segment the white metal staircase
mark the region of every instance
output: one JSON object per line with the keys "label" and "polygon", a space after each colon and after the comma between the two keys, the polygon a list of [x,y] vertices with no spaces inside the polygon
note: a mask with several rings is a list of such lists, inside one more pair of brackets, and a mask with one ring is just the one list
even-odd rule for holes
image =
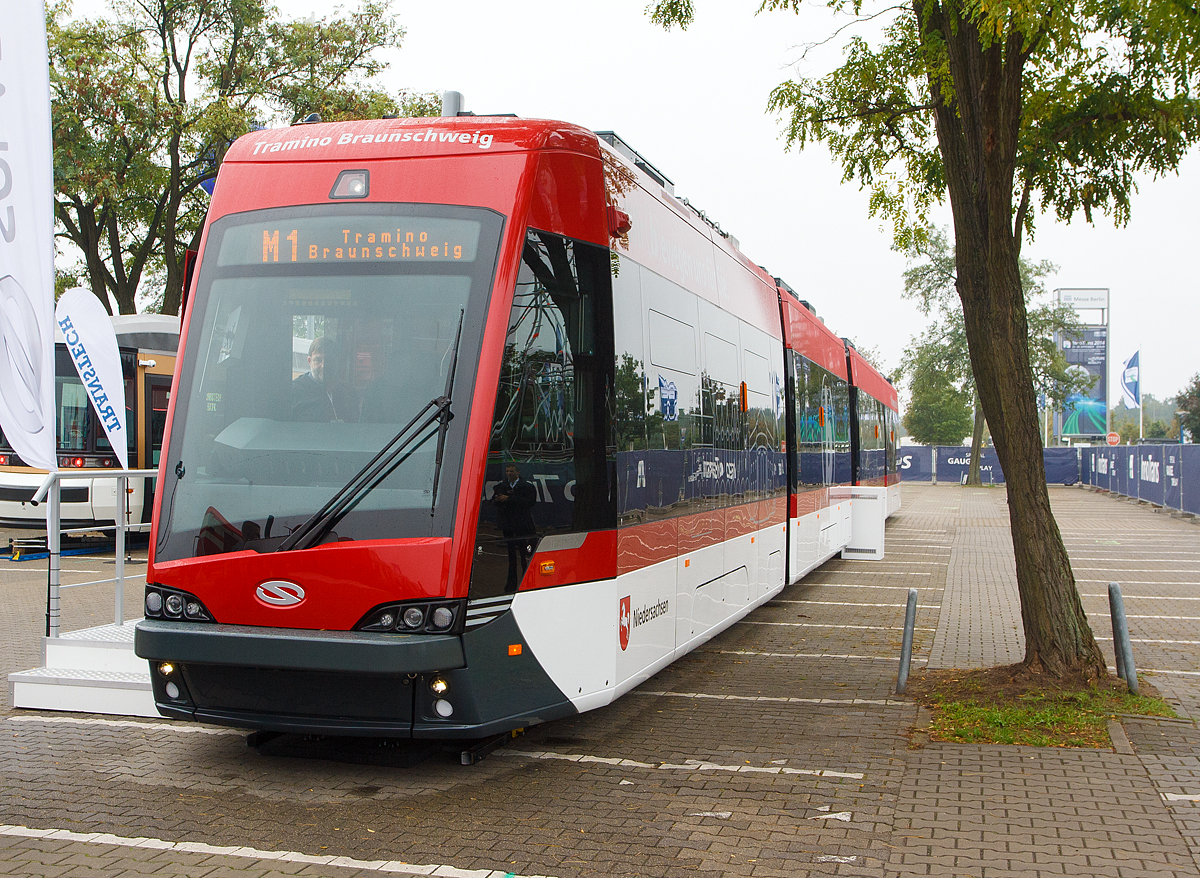
{"label": "white metal staircase", "polygon": [[152,694],[148,662],[135,656],[133,650],[134,623],[112,624],[61,634],[56,638],[43,638],[45,667],[9,674],[10,702],[14,708],[65,711],[129,716],[158,717]]}

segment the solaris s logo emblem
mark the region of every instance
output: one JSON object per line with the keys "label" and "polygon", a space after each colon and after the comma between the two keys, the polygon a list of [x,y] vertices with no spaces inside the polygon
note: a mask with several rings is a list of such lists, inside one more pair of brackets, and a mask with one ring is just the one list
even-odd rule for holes
{"label": "solaris s logo emblem", "polygon": [[289,607],[298,605],[305,599],[304,589],[297,584],[286,581],[275,580],[265,582],[258,586],[255,593],[259,601],[273,607]]}
{"label": "solaris s logo emblem", "polygon": [[42,387],[45,379],[42,358],[42,335],[34,304],[22,286],[10,274],[0,279],[0,398],[21,429],[32,435],[46,428],[42,407]]}
{"label": "solaris s logo emblem", "polygon": [[622,651],[626,650],[629,643],[631,623],[631,596],[626,596],[620,600],[619,607],[619,633],[620,643]]}

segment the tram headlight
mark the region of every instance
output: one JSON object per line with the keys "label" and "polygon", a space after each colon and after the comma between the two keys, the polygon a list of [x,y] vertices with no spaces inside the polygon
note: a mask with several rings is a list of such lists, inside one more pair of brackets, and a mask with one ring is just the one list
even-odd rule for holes
{"label": "tram headlight", "polygon": [[431,624],[433,628],[440,630],[448,629],[453,624],[454,618],[454,612],[448,607],[444,606],[440,606],[433,610],[431,617]]}
{"label": "tram headlight", "polygon": [[454,711],[453,705],[447,699],[439,699],[434,702],[434,708],[439,717],[448,718],[452,716]]}
{"label": "tram headlight", "polygon": [[409,607],[404,610],[402,618],[405,626],[410,629],[418,629],[423,625],[425,618],[424,612],[420,607]]}
{"label": "tram headlight", "polygon": [[161,593],[154,591],[147,591],[145,599],[145,605],[147,614],[157,616],[162,612],[163,600]]}
{"label": "tram headlight", "polygon": [[162,662],[158,667],[159,673],[164,677],[170,677],[175,671],[175,667],[173,663],[169,662]]}
{"label": "tram headlight", "polygon": [[394,627],[396,620],[396,618],[394,614],[390,612],[384,612],[378,619],[377,625],[385,629],[390,629]]}
{"label": "tram headlight", "polygon": [[168,616],[177,617],[183,615],[184,605],[184,600],[179,594],[169,594],[164,601],[164,605],[165,611]]}
{"label": "tram headlight", "polygon": [[430,681],[430,690],[436,695],[440,696],[446,693],[449,687],[447,681],[439,675],[433,677]]}

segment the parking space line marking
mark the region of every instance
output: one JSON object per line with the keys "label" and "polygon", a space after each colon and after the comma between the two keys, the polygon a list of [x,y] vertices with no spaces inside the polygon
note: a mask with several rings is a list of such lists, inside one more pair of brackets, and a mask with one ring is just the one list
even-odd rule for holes
{"label": "parking space line marking", "polygon": [[[904,626],[882,626],[858,625],[803,623],[779,622],[771,622],[742,619],[739,624],[793,627],[803,627],[871,630],[887,630],[902,631]],[[936,628],[916,627],[915,631],[936,631]]]}
{"label": "parking space line marking", "polygon": [[[876,661],[895,662],[899,660],[894,656],[872,656],[848,654],[818,653],[782,653],[741,650],[719,650],[717,654],[765,657],[796,658],[835,659],[863,660]],[[913,657],[912,662],[926,662],[929,660]]]}
{"label": "parking space line marking", "polygon": [[391,860],[364,861],[349,857],[328,855],[317,856],[288,851],[264,851],[242,846],[218,846],[197,842],[169,842],[154,838],[118,836],[106,833],[81,833],[58,829],[33,829],[22,826],[0,824],[0,835],[121,847],[154,849],[164,851],[238,857],[257,860],[289,862],[340,867],[367,871],[414,875],[451,876],[458,878],[549,878],[549,876],[519,876],[503,870],[465,870],[443,865],[417,865]]}
{"label": "parking space line marking", "polygon": [[850,779],[862,779],[865,775],[855,772],[842,772],[829,769],[801,769],[778,765],[761,766],[739,765],[726,765],[687,758],[682,764],[662,763],[650,763],[614,757],[601,757],[576,754],[564,754],[551,751],[522,751],[501,748],[497,753],[509,756],[517,756],[542,760],[563,760],[582,764],[588,763],[653,770],[678,771],[718,771],[734,773],[750,773],[780,775],[827,777]]}
{"label": "parking space line marking", "polygon": [[[1115,574],[1124,573],[1140,573],[1147,572],[1176,574],[1181,573],[1195,574],[1199,571],[1192,569],[1155,569],[1148,571],[1145,567],[1131,568],[1117,568],[1106,565],[1104,566],[1092,566],[1086,567],[1073,565],[1073,570],[1090,571],[1109,571]],[[1173,563],[1182,563],[1177,560]]]}
{"label": "parking space line marking", "polygon": [[705,693],[690,693],[671,691],[650,691],[634,690],[631,694],[660,697],[673,697],[708,700],[808,704],[812,705],[857,706],[868,705],[898,707],[913,707],[913,702],[900,700],[851,698],[843,699],[770,696],[721,695]]}
{"label": "parking space line marking", "polygon": [[[768,601],[768,606],[775,604],[799,604],[807,606],[851,606],[885,608],[901,608],[906,607],[906,603],[890,603],[886,604],[880,603],[846,602],[819,600],[777,600]],[[940,609],[940,605],[924,605],[918,604],[916,609]]]}
{"label": "parking space line marking", "polygon": [[[1200,597],[1179,596],[1181,597],[1169,596],[1143,595],[1137,595],[1123,594],[1124,600],[1156,600],[1189,601],[1200,601]],[[1108,594],[1104,593],[1081,593],[1079,597],[1088,598],[1099,598],[1108,599]]]}
{"label": "parking space line marking", "polygon": [[9,722],[16,722],[126,728],[132,728],[150,731],[164,731],[188,734],[194,733],[211,735],[245,737],[249,732],[226,728],[218,728],[157,722],[140,722],[128,720],[113,720],[94,718],[24,716],[26,715],[9,717]]}
{"label": "parking space line marking", "polygon": [[1101,579],[1083,579],[1077,578],[1076,583],[1106,583],[1112,581],[1119,581],[1121,585],[1130,584],[1147,584],[1165,586],[1200,586],[1200,582],[1179,582],[1173,581],[1165,582],[1161,580],[1123,580]]}
{"label": "parking space line marking", "polygon": [[[851,588],[897,590],[907,591],[910,586],[895,586],[847,583],[829,583],[805,583],[814,586],[834,588]],[[933,586],[929,585],[923,586],[916,585],[911,587],[922,589],[941,590],[943,586]]]}
{"label": "parking space line marking", "polygon": [[904,576],[932,576],[933,572],[923,571],[892,571],[886,570],[860,571],[856,569],[838,569],[822,570],[818,568],[811,573],[820,572],[827,575],[834,574],[871,575]]}

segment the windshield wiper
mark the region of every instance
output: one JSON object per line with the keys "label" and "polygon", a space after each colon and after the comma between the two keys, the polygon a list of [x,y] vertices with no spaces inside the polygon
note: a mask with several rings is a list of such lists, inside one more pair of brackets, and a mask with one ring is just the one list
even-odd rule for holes
{"label": "windshield wiper", "polygon": [[449,405],[452,400],[452,390],[456,369],[465,310],[461,310],[455,342],[443,398],[448,402],[440,416],[441,422],[439,428],[438,442],[436,454],[430,513],[431,517],[435,515],[437,498],[447,432],[450,420],[454,417]]}
{"label": "windshield wiper", "polygon": [[284,551],[309,548],[317,544],[368,494],[409,458],[432,434],[421,435],[424,430],[440,419],[438,455],[433,490],[435,503],[446,429],[452,416],[450,391],[456,366],[463,319],[461,312],[445,394],[430,401],[361,469],[314,514],[289,535],[274,551]]}

